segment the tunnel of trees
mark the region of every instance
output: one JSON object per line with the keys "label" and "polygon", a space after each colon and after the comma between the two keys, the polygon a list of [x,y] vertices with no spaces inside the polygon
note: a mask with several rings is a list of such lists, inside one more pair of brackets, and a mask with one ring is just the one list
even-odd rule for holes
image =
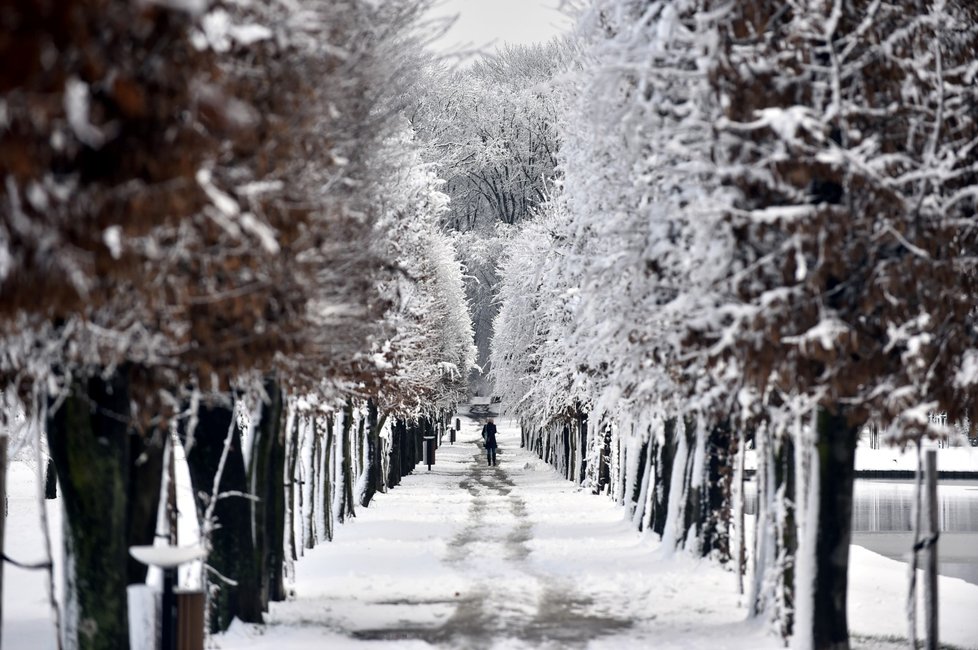
{"label": "tunnel of trees", "polygon": [[[886,428],[894,445],[933,435],[927,413],[974,419],[978,337],[974,324],[978,195],[978,7],[964,0],[905,3],[842,1],[595,0],[584,4],[574,36],[537,46],[505,48],[468,66],[453,66],[424,49],[433,34],[425,0],[307,0],[246,3],[170,0],[0,1],[1,59],[0,100],[0,372],[4,425],[15,447],[37,449],[64,504],[67,600],[58,620],[65,648],[128,648],[126,586],[147,580],[127,549],[154,541],[157,507],[173,508],[173,464],[185,458],[208,556],[205,570],[208,629],[224,631],[233,618],[260,623],[271,602],[285,598],[296,560],[411,472],[420,459],[422,436],[444,432],[455,406],[471,392],[499,394],[522,426],[522,442],[568,479],[619,502],[637,529],[659,536],[668,548],[734,565],[753,614],[805,648],[848,648],[845,595],[856,434],[867,421]],[[744,451],[757,450],[758,512],[752,550],[744,526]]]}

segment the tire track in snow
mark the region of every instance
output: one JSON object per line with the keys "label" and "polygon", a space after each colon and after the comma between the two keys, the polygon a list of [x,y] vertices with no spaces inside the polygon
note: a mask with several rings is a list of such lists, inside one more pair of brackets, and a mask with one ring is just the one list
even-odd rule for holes
{"label": "tire track in snow", "polygon": [[[486,467],[482,450],[477,447],[469,474],[459,485],[472,496],[465,525],[450,543],[446,561],[465,573],[474,574],[477,588],[460,602],[454,614],[435,634],[424,637],[428,641],[461,648],[485,649],[501,643],[509,647],[520,642],[536,648],[583,648],[593,638],[628,627],[631,622],[588,614],[593,607],[591,599],[576,593],[571,582],[540,574],[526,563],[531,551],[528,544],[533,537],[533,526],[522,498],[514,492],[516,486],[502,466]],[[472,561],[482,555],[488,562]]]}
{"label": "tire track in snow", "polygon": [[[476,650],[534,648],[548,650],[585,648],[592,640],[622,631],[632,625],[631,621],[614,617],[577,589],[572,579],[558,577],[535,567],[530,559],[534,525],[519,489],[509,473],[526,471],[517,465],[509,467],[508,461],[521,455],[515,450],[500,457],[501,465],[490,467],[486,465],[485,453],[478,441],[471,441],[474,451],[457,486],[468,494],[469,500],[464,520],[449,541],[442,561],[456,573],[466,576],[471,586],[460,593],[450,602],[438,601],[453,606],[452,613],[438,626],[398,625],[351,631],[353,638],[372,641],[402,641],[419,640],[441,648]],[[408,598],[390,604],[407,607],[432,603]]]}

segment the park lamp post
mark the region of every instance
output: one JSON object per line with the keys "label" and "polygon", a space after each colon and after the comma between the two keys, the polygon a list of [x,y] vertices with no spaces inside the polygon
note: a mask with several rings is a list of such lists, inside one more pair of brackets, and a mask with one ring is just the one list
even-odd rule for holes
{"label": "park lamp post", "polygon": [[133,558],[145,565],[157,567],[163,570],[162,617],[160,635],[160,650],[177,650],[177,602],[174,590],[177,579],[177,568],[183,564],[204,558],[207,554],[206,548],[200,545],[184,546],[132,546],[129,550]]}

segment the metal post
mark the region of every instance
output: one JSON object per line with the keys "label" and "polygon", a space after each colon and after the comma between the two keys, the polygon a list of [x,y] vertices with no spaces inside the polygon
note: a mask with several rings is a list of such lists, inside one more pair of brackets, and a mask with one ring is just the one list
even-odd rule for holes
{"label": "metal post", "polygon": [[176,640],[177,604],[174,589],[177,571],[177,567],[163,568],[162,618],[161,635],[161,650],[177,650]]}
{"label": "metal post", "polygon": [[[4,549],[5,529],[7,510],[6,476],[8,445],[8,438],[5,434],[0,436],[0,508],[3,508],[0,512],[0,550]],[[2,627],[3,614],[2,607],[4,576],[4,560],[0,557],[0,631]],[[43,503],[40,507],[45,507]]]}
{"label": "metal post", "polygon": [[168,441],[168,449],[169,451],[166,470],[168,475],[166,505],[166,511],[168,523],[169,544],[172,546],[178,546],[178,512],[176,486],[175,459],[175,434],[171,434]]}
{"label": "metal post", "polygon": [[926,642],[925,646],[927,650],[938,650],[939,646],[938,623],[938,548],[937,544],[939,535],[938,522],[937,477],[937,466],[936,451],[931,449],[926,452],[925,463],[926,498],[928,518],[928,539],[926,547],[925,580],[925,614]]}

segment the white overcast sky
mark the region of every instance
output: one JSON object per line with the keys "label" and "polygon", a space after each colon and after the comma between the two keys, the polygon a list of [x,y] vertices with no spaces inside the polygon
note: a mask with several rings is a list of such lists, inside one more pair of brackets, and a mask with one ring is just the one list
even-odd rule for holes
{"label": "white overcast sky", "polygon": [[515,44],[527,44],[546,41],[557,34],[567,32],[571,29],[572,21],[557,9],[561,0],[440,0],[432,12],[432,16],[458,15],[456,22],[445,35],[431,45],[435,50],[446,51],[461,48],[482,48],[492,50],[506,43]]}

